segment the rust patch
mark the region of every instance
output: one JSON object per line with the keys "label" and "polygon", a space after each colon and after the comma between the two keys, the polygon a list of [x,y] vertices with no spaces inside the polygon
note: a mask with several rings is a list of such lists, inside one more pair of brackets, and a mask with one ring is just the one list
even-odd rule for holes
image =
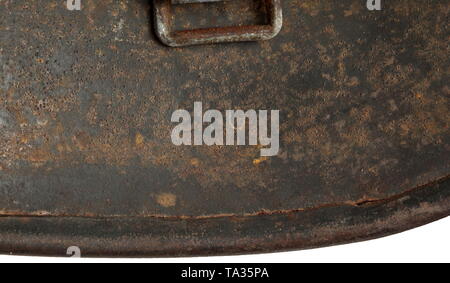
{"label": "rust patch", "polygon": [[156,197],[158,204],[164,207],[173,207],[175,206],[177,202],[177,198],[174,194],[166,193],[162,193]]}
{"label": "rust patch", "polygon": [[[295,210],[335,203],[356,202],[362,200],[383,199],[448,175],[449,169],[449,106],[447,23],[449,9],[446,1],[391,1],[381,13],[367,13],[363,1],[295,1],[282,2],[286,17],[284,27],[275,40],[256,43],[232,44],[173,49],[161,45],[153,34],[153,25],[149,23],[149,2],[89,1],[77,17],[67,13],[63,5],[45,4],[46,13],[41,13],[42,1],[17,1],[1,6],[2,18],[8,25],[0,28],[1,87],[0,92],[0,150],[1,186],[38,194],[40,199],[22,199],[17,206],[10,201],[8,189],[0,199],[0,205],[7,211],[66,213],[72,215],[147,215],[237,215],[262,211]],[[177,109],[190,109],[193,101],[201,101],[211,109],[279,109],[282,115],[280,156],[264,160],[259,160],[258,147],[176,147],[170,141],[170,114]],[[180,198],[175,211],[169,211],[147,196],[170,190]],[[125,191],[134,192],[129,203],[121,202],[114,197]],[[97,196],[90,207],[82,207],[86,195]],[[192,19],[182,18],[182,26],[186,28]],[[120,31],[116,28],[122,18],[124,23]]]}

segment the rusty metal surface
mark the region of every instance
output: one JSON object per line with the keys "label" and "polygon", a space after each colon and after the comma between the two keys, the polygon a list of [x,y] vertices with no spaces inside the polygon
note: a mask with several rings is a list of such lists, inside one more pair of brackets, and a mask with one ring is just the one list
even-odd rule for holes
{"label": "rusty metal surface", "polygon": [[[297,0],[283,1],[284,25],[276,39],[257,43],[238,43],[182,48],[169,48],[160,43],[154,32],[151,3],[147,1],[84,1],[82,11],[70,12],[57,1],[0,0],[0,252],[56,254],[68,244],[82,246],[91,256],[177,255],[235,253],[307,248],[371,238],[405,230],[449,215],[450,205],[448,177],[450,169],[449,125],[449,1],[394,0],[385,3],[382,11],[368,12],[365,1]],[[178,109],[192,110],[195,101],[201,101],[207,109],[280,109],[280,153],[275,157],[260,158],[260,149],[252,146],[178,147],[171,143],[171,114]],[[183,30],[204,25],[200,14],[178,16],[176,25]],[[236,18],[220,18],[213,11],[205,18],[220,25]],[[214,4],[204,4],[203,10]]]}

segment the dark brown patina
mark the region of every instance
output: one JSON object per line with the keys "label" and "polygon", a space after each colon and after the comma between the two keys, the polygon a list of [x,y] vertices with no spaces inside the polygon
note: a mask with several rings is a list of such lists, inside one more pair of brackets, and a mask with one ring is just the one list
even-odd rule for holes
{"label": "dark brown patina", "polygon": [[[61,1],[1,0],[0,9],[0,251],[5,253],[63,255],[69,246],[80,246],[83,256],[166,256],[226,254],[308,248],[373,238],[402,231],[449,215],[450,207],[449,86],[449,1],[394,0],[385,2],[382,11],[368,11],[364,0],[294,0],[281,2],[284,16],[283,28],[276,38],[268,41],[206,45],[178,48],[163,46],[156,35],[151,1],[84,1],[82,11],[68,11]],[[171,114],[178,109],[192,110],[194,101],[201,101],[206,109],[280,109],[280,154],[262,159],[259,146],[174,146],[171,141]],[[173,29],[177,31],[264,25],[268,19],[264,1],[242,1],[176,5]]]}

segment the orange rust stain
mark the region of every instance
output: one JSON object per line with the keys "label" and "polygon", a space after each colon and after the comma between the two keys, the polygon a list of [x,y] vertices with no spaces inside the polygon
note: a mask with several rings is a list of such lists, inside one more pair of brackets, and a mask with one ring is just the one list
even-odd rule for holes
{"label": "orange rust stain", "polygon": [[192,158],[194,159],[191,159],[190,164],[191,162],[191,165],[196,167],[200,165],[200,160],[196,158]]}
{"label": "orange rust stain", "polygon": [[253,162],[253,163],[256,167],[256,165],[259,165],[265,161],[269,160],[268,159],[267,157],[262,157],[258,159],[254,159]]}
{"label": "orange rust stain", "polygon": [[137,133],[135,137],[135,142],[136,146],[140,147],[144,144],[145,140],[144,136],[140,133]]}
{"label": "orange rust stain", "polygon": [[162,206],[165,207],[173,207],[175,206],[177,202],[177,198],[174,194],[168,193],[161,193],[163,194],[159,194],[156,198],[157,203]]}
{"label": "orange rust stain", "polygon": [[30,153],[28,160],[34,163],[42,163],[46,162],[51,159],[51,155],[50,153],[46,151],[41,149],[37,149]]}

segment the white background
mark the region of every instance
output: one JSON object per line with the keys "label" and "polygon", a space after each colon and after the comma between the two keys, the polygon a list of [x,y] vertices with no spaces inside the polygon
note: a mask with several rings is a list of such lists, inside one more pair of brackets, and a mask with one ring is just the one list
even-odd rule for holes
{"label": "white background", "polygon": [[85,262],[137,262],[160,263],[272,263],[302,263],[317,262],[321,263],[326,262],[397,262],[439,262],[450,263],[450,216],[443,220],[399,234],[380,239],[347,245],[312,250],[282,253],[244,256],[197,258],[157,259],[89,259],[53,258],[24,257],[0,256],[0,262],[32,262],[36,263],[45,262],[58,262],[62,263]]}

